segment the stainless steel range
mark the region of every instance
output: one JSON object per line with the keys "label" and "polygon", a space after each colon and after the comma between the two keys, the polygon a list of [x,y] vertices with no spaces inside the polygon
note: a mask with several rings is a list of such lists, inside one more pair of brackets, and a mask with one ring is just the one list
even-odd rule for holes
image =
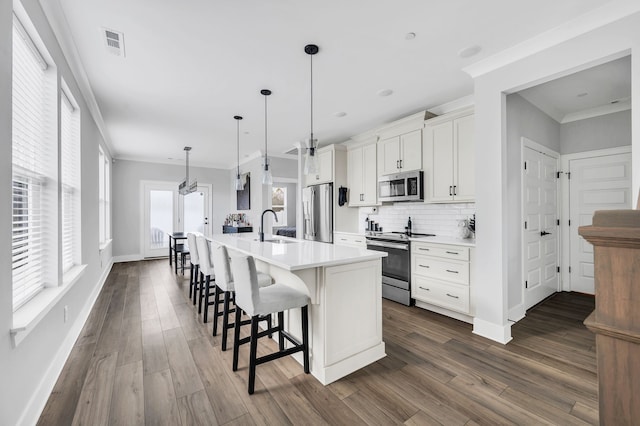
{"label": "stainless steel range", "polygon": [[[367,249],[387,252],[388,256],[382,259],[382,297],[410,306],[413,302],[410,296],[410,288],[411,266],[410,245],[409,234],[398,232],[370,232],[366,234]],[[434,236],[434,234],[420,234],[412,233],[411,237],[422,236]]]}

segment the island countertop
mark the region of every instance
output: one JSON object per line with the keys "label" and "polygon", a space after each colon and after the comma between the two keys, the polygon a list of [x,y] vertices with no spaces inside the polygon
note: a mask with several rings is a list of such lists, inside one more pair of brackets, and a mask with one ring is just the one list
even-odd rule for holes
{"label": "island countertop", "polygon": [[242,234],[214,234],[209,240],[215,243],[220,244],[258,259],[289,271],[293,271],[325,266],[334,266],[379,259],[388,255],[383,252],[369,250],[362,248],[338,245],[271,235],[265,235],[265,240],[281,240],[286,242],[260,242],[257,233],[244,233]]}

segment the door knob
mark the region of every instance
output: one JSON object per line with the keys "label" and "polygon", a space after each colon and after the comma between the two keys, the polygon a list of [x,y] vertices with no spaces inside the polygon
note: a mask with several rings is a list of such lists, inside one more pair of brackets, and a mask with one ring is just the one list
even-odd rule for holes
{"label": "door knob", "polygon": [[541,236],[550,235],[551,233],[545,231],[541,231],[540,234]]}

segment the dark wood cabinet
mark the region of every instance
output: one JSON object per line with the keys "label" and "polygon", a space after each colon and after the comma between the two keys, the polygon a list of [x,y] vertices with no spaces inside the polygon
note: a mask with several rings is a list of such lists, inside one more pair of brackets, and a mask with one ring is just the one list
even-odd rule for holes
{"label": "dark wood cabinet", "polygon": [[238,226],[240,227],[235,226],[223,225],[223,234],[234,233],[249,233],[253,232],[253,230],[252,226]]}

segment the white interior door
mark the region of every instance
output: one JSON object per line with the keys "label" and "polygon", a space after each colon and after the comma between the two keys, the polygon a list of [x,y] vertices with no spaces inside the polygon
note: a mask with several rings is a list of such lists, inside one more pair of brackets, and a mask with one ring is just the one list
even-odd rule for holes
{"label": "white interior door", "polygon": [[142,241],[142,253],[145,258],[168,256],[169,244],[168,233],[175,231],[177,227],[178,219],[178,206],[177,183],[161,182],[145,182],[142,186],[144,203],[143,208]]}
{"label": "white interior door", "polygon": [[558,159],[537,151],[526,146],[522,148],[526,166],[523,175],[523,210],[526,224],[523,234],[523,244],[524,302],[526,310],[558,291],[559,285],[558,262],[559,258],[558,241],[557,171],[558,167]]}
{"label": "white interior door", "polygon": [[207,236],[211,236],[210,227],[210,200],[211,185],[198,185],[197,191],[181,197],[179,211],[181,214],[178,221],[180,229],[185,232],[201,232]]}
{"label": "white interior door", "polygon": [[632,208],[631,183],[631,153],[625,153],[580,159],[570,160],[569,165],[570,178],[569,182],[570,200],[569,208],[571,224],[569,228],[570,238],[570,287],[571,291],[594,294],[594,279],[593,246],[578,235],[578,226],[591,225],[593,215],[596,210],[625,209]]}

